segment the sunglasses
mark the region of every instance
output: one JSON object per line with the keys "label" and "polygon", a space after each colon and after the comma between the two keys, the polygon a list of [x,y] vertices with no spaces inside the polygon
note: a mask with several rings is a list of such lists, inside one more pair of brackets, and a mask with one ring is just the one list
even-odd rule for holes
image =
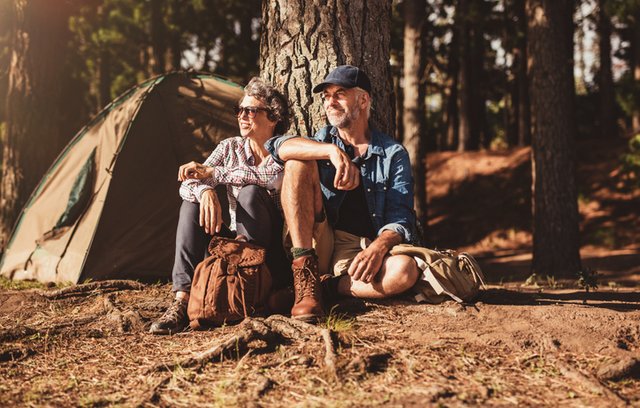
{"label": "sunglasses", "polygon": [[239,117],[244,115],[246,112],[246,115],[250,118],[254,118],[257,114],[258,112],[263,111],[268,112],[269,110],[270,109],[259,107],[253,107],[249,106],[245,107],[241,106],[235,106],[234,109],[235,114]]}

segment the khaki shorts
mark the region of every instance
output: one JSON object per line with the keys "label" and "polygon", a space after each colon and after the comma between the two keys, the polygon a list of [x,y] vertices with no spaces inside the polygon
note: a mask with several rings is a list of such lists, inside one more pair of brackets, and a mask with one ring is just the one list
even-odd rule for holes
{"label": "khaki shorts", "polygon": [[[325,217],[324,221],[314,224],[313,237],[313,246],[318,257],[319,274],[326,274],[339,275],[346,274],[349,267],[355,256],[370,244],[370,239],[361,237],[342,231],[332,229]],[[285,225],[284,246],[288,253],[290,253],[291,241],[287,229]]]}

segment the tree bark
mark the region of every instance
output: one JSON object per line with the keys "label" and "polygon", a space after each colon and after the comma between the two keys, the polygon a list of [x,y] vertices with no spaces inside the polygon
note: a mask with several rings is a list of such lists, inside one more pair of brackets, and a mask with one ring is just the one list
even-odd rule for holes
{"label": "tree bark", "polygon": [[69,37],[68,20],[70,14],[69,3],[62,1],[54,2],[47,0],[16,0],[12,2],[11,60],[6,105],[7,120],[4,145],[2,151],[2,169],[0,183],[0,248],[4,248],[9,234],[20,211],[34,188],[66,140],[60,131],[63,106],[61,80],[65,75],[65,57]]}
{"label": "tree bark", "polygon": [[423,26],[427,20],[426,9],[427,5],[426,0],[404,0],[403,6],[404,22],[404,90],[403,113],[403,126],[404,132],[403,143],[409,154],[414,182],[414,207],[417,218],[422,224],[426,226],[426,217],[425,156],[426,134],[424,112],[425,89],[421,84],[421,79],[424,68],[424,55],[422,51],[423,43]]}
{"label": "tree bark", "polygon": [[611,52],[611,32],[612,30],[610,17],[606,11],[606,0],[599,0],[599,21],[600,55],[599,85],[600,95],[600,131],[602,139],[608,139],[617,136],[616,122],[615,117],[615,100]]}
{"label": "tree bark", "polygon": [[371,80],[373,109],[370,114],[372,126],[392,136],[395,134],[395,102],[392,93],[393,87],[389,62],[390,42],[391,0],[368,0],[348,2],[337,0],[328,0],[324,2],[309,2],[302,0],[265,0],[263,3],[260,69],[263,76],[286,94],[292,104],[292,117],[296,118],[289,132],[294,134],[311,135],[326,124],[321,102],[313,99],[312,87],[323,79],[328,72],[338,65],[349,64],[363,68]]}
{"label": "tree bark", "polygon": [[538,274],[569,278],[574,277],[576,272],[580,270],[578,212],[574,168],[574,146],[576,133],[573,77],[571,73],[573,61],[568,45],[573,33],[571,0],[527,0],[528,26],[531,85],[531,106],[534,126],[532,156],[532,206],[534,225],[533,271]]}

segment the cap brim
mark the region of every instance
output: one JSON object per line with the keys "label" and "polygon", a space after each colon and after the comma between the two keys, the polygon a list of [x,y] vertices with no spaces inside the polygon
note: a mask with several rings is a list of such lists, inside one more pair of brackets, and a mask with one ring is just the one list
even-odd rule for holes
{"label": "cap brim", "polygon": [[350,89],[356,87],[352,85],[353,84],[337,81],[334,81],[330,82],[324,82],[319,84],[315,86],[312,90],[313,93],[317,93],[321,92],[329,85],[336,85],[341,86],[347,89]]}

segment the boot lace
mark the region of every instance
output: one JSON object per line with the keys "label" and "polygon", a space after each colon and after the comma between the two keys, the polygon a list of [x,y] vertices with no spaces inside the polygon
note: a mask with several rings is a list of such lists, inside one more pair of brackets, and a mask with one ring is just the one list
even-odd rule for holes
{"label": "boot lace", "polygon": [[307,259],[300,268],[295,268],[295,273],[296,279],[294,279],[296,299],[296,301],[309,296],[314,297],[318,296],[318,291],[319,285],[317,284],[318,276],[314,269],[317,269],[314,264],[314,259]]}

